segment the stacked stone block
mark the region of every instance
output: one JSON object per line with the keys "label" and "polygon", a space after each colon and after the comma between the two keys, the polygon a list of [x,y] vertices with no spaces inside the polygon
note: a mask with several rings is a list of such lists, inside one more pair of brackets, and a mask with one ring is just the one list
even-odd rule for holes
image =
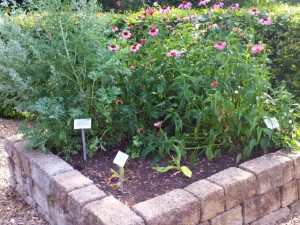
{"label": "stacked stone block", "polygon": [[280,151],[274,154],[270,154],[245,162],[237,168],[232,167],[190,185],[183,189],[177,189],[149,200],[137,204],[130,208],[111,196],[108,196],[91,181],[58,157],[50,153],[46,154],[36,151],[26,151],[27,142],[23,140],[21,135],[17,135],[5,140],[5,149],[8,154],[8,161],[11,173],[11,186],[16,189],[27,203],[38,208],[50,225],[174,225],[272,225],[294,213],[300,213],[300,153],[295,151],[289,152]]}

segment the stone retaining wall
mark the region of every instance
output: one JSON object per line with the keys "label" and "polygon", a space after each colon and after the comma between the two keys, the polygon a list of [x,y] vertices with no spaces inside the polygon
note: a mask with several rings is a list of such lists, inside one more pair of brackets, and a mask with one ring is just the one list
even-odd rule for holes
{"label": "stone retaining wall", "polygon": [[51,225],[175,225],[239,225],[243,224],[258,225],[271,225],[293,213],[300,213],[300,152],[285,153],[281,151],[274,154],[269,154],[242,164],[237,168],[229,168],[202,180],[196,182],[183,189],[177,189],[149,200],[137,204],[130,208],[111,196],[108,196],[94,185],[92,181],[84,176],[54,154],[46,155],[36,151],[26,151],[26,143],[20,135],[5,140],[5,150],[7,151],[11,174],[11,186],[17,190],[28,204],[37,207]]}

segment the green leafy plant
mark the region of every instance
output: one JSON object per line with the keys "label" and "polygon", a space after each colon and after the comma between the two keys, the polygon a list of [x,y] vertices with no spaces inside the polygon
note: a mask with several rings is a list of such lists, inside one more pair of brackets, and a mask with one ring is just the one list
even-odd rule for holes
{"label": "green leafy plant", "polygon": [[[28,4],[29,13],[26,14],[20,10],[9,16],[5,13],[1,22],[0,41],[0,74],[1,80],[0,95],[5,104],[13,104],[22,111],[29,113],[35,122],[29,127],[25,122],[21,127],[31,147],[46,151],[55,147],[61,154],[68,155],[76,154],[81,148],[81,140],[80,133],[73,130],[73,120],[79,118],[92,118],[93,124],[91,129],[87,131],[87,148],[90,157],[98,150],[106,150],[124,140],[130,140],[126,151],[132,158],[153,158],[152,166],[156,166],[158,161],[171,157],[171,164],[157,170],[164,171],[175,169],[191,176],[191,171],[181,164],[182,157],[187,157],[189,151],[195,152],[192,162],[202,152],[210,159],[222,156],[222,152],[228,151],[237,155],[237,161],[249,157],[254,150],[261,149],[266,153],[270,147],[297,148],[297,139],[299,139],[299,105],[295,103],[292,96],[281,83],[274,81],[285,64],[295,72],[297,52],[283,45],[282,37],[289,34],[291,43],[298,43],[293,30],[298,28],[298,17],[277,16],[266,10],[249,8],[213,7],[215,3],[190,9],[167,8],[160,5],[150,8],[143,9],[139,12],[117,15],[109,13],[103,15],[95,2],[51,0]],[[266,127],[263,119],[277,117],[281,129],[273,130]],[[284,79],[288,85],[297,84],[297,78],[289,79],[287,75]],[[163,121],[163,130],[156,124]],[[16,96],[12,99],[6,99],[5,95]],[[289,57],[285,56],[284,52],[290,52]],[[274,36],[278,28],[282,30]],[[298,15],[295,9],[294,15]]]}

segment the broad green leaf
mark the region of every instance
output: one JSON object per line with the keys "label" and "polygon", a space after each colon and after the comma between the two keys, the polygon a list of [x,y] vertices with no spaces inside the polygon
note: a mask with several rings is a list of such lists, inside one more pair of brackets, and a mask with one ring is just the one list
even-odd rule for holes
{"label": "broad green leaf", "polygon": [[267,128],[263,128],[263,131],[268,135],[271,140],[273,132],[271,129]]}
{"label": "broad green leaf", "polygon": [[299,143],[297,141],[293,140],[290,141],[291,146],[297,150],[299,150]]}
{"label": "broad green leaf", "polygon": [[154,167],[152,168],[159,172],[163,172],[161,173],[166,172],[173,169],[177,169],[177,167],[175,166],[168,166],[164,167]]}
{"label": "broad green leaf", "polygon": [[192,172],[188,167],[184,166],[183,167],[182,165],[181,170],[185,176],[189,177],[190,179],[192,176]]}
{"label": "broad green leaf", "polygon": [[163,86],[160,84],[158,85],[157,86],[157,92],[160,94],[162,94],[164,90]]}
{"label": "broad green leaf", "polygon": [[257,140],[259,141],[260,140],[263,129],[261,127],[257,127],[257,137],[258,135]]}
{"label": "broad green leaf", "polygon": [[256,144],[257,146],[257,143],[255,139],[253,138],[252,138],[249,143],[249,147],[250,151],[250,153]]}
{"label": "broad green leaf", "polygon": [[250,148],[247,146],[245,146],[243,150],[243,157],[244,159],[249,157],[251,153],[251,152]]}
{"label": "broad green leaf", "polygon": [[264,152],[265,153],[267,153],[268,148],[269,144],[269,139],[267,138],[262,138],[260,141],[260,145]]}
{"label": "broad green leaf", "polygon": [[242,158],[242,153],[240,153],[237,155],[236,162],[238,164]]}
{"label": "broad green leaf", "polygon": [[209,148],[206,148],[206,157],[207,155],[208,159],[212,160],[210,159],[213,159],[214,155],[211,149],[211,147],[207,147]]}

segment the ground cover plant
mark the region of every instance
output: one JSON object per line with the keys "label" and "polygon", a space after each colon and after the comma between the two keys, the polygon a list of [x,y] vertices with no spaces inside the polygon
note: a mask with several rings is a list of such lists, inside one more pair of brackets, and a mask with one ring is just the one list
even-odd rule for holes
{"label": "ground cover plant", "polygon": [[[89,157],[99,150],[108,150],[122,142],[127,142],[126,152],[133,158],[153,158],[153,165],[165,158],[172,158],[169,166],[155,168],[159,171],[179,170],[191,177],[189,168],[181,165],[181,158],[189,155],[191,163],[195,162],[200,154],[205,153],[209,159],[221,156],[224,151],[234,152],[237,156],[237,161],[249,157],[253,150],[261,149],[266,153],[270,147],[298,148],[299,131],[297,121],[299,117],[299,105],[294,102],[291,94],[279,83],[271,84],[270,73],[271,58],[277,50],[269,43],[275,43],[272,38],[277,28],[281,26],[283,15],[275,17],[272,12],[261,8],[240,8],[238,4],[226,5],[222,2],[200,1],[196,6],[185,0],[176,6],[158,5],[134,13],[122,14],[102,13],[95,1],[65,1],[49,0],[26,4],[26,14],[20,8],[9,14],[4,14],[1,19],[0,64],[0,74],[1,78],[0,93],[6,105],[13,101],[17,109],[30,115],[31,124],[25,123],[21,127],[32,148],[39,148],[44,151],[54,148],[64,155],[69,156],[81,150],[81,134],[73,130],[73,120],[79,118],[92,118],[92,129],[87,131],[87,144]],[[263,119],[276,117],[280,125],[279,129],[268,129]],[[4,93],[14,97],[4,99]]]}

